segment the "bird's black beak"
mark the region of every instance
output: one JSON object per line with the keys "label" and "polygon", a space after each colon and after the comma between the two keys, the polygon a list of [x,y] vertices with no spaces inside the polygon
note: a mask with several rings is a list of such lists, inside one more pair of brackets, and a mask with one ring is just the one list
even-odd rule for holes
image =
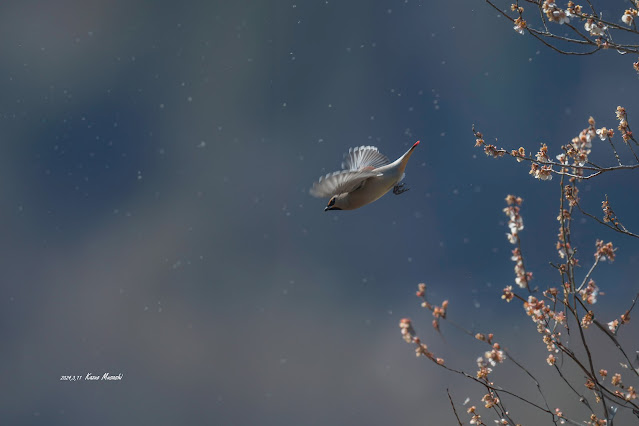
{"label": "bird's black beak", "polygon": [[325,212],[331,210],[342,210],[341,208],[337,207],[331,207],[327,206],[324,210]]}

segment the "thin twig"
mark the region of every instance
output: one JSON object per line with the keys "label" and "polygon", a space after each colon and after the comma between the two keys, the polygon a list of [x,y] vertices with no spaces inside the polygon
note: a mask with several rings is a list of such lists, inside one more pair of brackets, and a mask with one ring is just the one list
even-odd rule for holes
{"label": "thin twig", "polygon": [[563,374],[558,366],[554,365],[555,369],[561,378],[578,397],[579,397],[579,401],[583,403],[590,411],[592,413],[594,413],[587,399],[575,389],[565,376]]}
{"label": "thin twig", "polygon": [[[544,404],[548,410],[548,411],[552,411],[551,410],[545,397],[540,384],[536,378],[522,365],[514,359],[511,357],[509,353],[507,353],[507,357],[528,375],[535,384],[544,402]],[[553,421],[556,425],[557,424],[555,420],[553,415]]]}
{"label": "thin twig", "polygon": [[600,257],[596,257],[595,261],[586,275],[583,280],[582,283],[576,291],[577,292],[581,291],[581,290],[588,281],[592,273],[598,264],[600,259]]}
{"label": "thin twig", "polygon": [[454,404],[448,388],[446,389],[448,396],[449,400],[453,410],[455,416],[457,420],[459,426],[463,426],[463,424],[460,419],[457,412],[456,408]]}
{"label": "thin twig", "polygon": [[[602,332],[608,336],[622,354],[630,366],[635,375],[639,376],[639,372],[634,368],[633,368],[632,363],[621,345],[618,341],[613,333],[612,333],[602,324],[595,318],[593,322]],[[633,300],[630,308],[626,312],[628,316],[630,312],[634,307],[639,297],[638,293]],[[578,299],[583,308],[587,310],[586,306],[584,305],[582,301]]]}
{"label": "thin twig", "polygon": [[[509,395],[539,410],[547,413],[553,416],[557,416],[553,412],[515,393],[496,385],[489,383],[483,381],[463,371],[452,368],[444,364],[438,364],[435,360],[431,360],[441,367],[451,372],[461,375],[478,383],[490,390],[504,393]],[[575,425],[580,425],[580,423],[571,420],[564,417],[561,418],[566,421],[570,422]]]}
{"label": "thin twig", "polygon": [[[607,137],[607,141],[608,140],[616,158],[619,165],[621,166],[622,164],[621,160],[613,143],[611,137]],[[638,160],[639,162],[639,159]]]}
{"label": "thin twig", "polygon": [[601,224],[615,231],[635,238],[639,238],[639,235],[629,231],[624,227],[613,226],[609,223],[605,222],[597,217],[587,212],[583,209],[579,203],[575,203],[576,207],[579,209],[581,213],[587,216]]}
{"label": "thin twig", "polygon": [[639,376],[639,372],[633,367],[632,363],[624,350],[621,345],[613,334],[597,320],[595,319],[593,322],[600,330],[610,338],[617,348],[622,354],[628,363],[630,367],[630,369],[634,372],[636,376]]}
{"label": "thin twig", "polygon": [[562,171],[550,170],[557,175],[562,175],[576,178],[582,180],[587,180],[606,172],[621,170],[631,170],[639,168],[639,164],[625,165],[602,167],[571,165],[564,164],[553,161],[541,161],[531,157],[526,156],[522,157],[512,155],[510,151],[503,149],[496,149],[495,152],[500,154],[507,155],[514,158],[527,161],[544,166],[556,166],[562,168],[572,168],[577,170],[592,171],[594,172],[590,175],[586,176],[581,176]]}

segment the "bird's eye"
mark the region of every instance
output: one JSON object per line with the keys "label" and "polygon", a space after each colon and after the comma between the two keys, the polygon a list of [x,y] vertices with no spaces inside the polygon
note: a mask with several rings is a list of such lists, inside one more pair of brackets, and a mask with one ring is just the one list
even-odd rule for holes
{"label": "bird's eye", "polygon": [[334,197],[332,198],[331,198],[328,204],[329,207],[334,205],[335,203],[335,197]]}

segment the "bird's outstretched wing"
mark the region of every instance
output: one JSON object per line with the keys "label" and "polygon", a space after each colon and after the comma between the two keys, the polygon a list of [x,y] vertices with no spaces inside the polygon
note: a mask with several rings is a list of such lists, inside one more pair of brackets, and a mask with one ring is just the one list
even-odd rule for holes
{"label": "bird's outstretched wing", "polygon": [[361,147],[350,148],[348,153],[345,155],[345,159],[342,165],[342,169],[353,171],[364,169],[371,170],[391,163],[390,162],[387,157],[381,154],[376,147],[370,146],[359,146]]}
{"label": "bird's outstretched wing", "polygon": [[366,170],[350,171],[352,170],[341,170],[327,175],[319,179],[310,190],[310,194],[316,197],[324,198],[353,191],[365,183],[366,180],[379,174],[377,173]]}

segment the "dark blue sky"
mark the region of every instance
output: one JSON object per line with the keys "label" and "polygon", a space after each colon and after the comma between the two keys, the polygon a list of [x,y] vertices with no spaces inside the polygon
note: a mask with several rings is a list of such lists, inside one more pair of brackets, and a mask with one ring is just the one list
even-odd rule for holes
{"label": "dark blue sky", "polygon": [[[401,339],[397,323],[407,315],[436,353],[471,373],[484,348],[450,330],[446,341],[437,336],[414,294],[418,282],[427,282],[433,302],[450,299],[449,316],[470,328],[498,333],[503,343],[545,375],[545,347],[521,308],[501,302],[500,289],[514,282],[504,208],[507,193],[524,197],[523,251],[538,286],[560,285],[549,261],[555,262],[559,183],[532,180],[526,166],[507,159],[493,160],[474,147],[473,124],[499,146],[535,151],[543,141],[554,155],[595,117],[599,126],[616,128],[614,109],[626,105],[631,126],[639,112],[632,58],[611,52],[584,58],[558,56],[528,36],[520,36],[484,2],[344,1],[257,2],[67,2],[65,6],[27,2],[0,6],[1,51],[0,80],[0,201],[2,205],[4,277],[0,293],[0,329],[4,342],[2,423],[21,424],[148,424],[454,424],[445,390],[448,385],[459,404],[468,396],[476,406],[484,392],[418,358]],[[391,194],[360,210],[324,213],[325,201],[312,198],[307,191],[318,177],[339,168],[344,153],[352,146],[373,145],[390,158],[395,159],[417,140],[422,140],[407,166],[405,182],[412,190],[398,197]],[[578,217],[574,237],[589,267],[597,237],[620,246],[617,262],[600,268],[601,311],[611,317],[620,314],[635,291],[639,252],[633,242]],[[623,223],[637,231],[636,173],[627,172],[582,184],[582,202],[597,214],[606,192]],[[60,375],[123,373],[122,382],[70,383],[59,381]],[[595,140],[592,157],[608,165],[613,160],[605,145]]]}

